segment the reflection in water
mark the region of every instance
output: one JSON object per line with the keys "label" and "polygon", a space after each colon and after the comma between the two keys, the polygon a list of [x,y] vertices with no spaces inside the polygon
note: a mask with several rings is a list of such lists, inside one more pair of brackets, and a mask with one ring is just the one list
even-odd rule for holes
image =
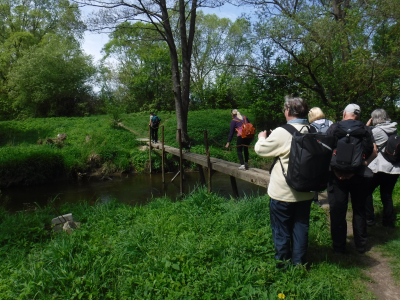
{"label": "reflection in water", "polygon": [[[114,178],[113,180],[101,181],[94,178],[73,183],[69,182],[61,182],[38,186],[13,187],[2,190],[2,195],[0,201],[7,210],[12,211],[22,210],[25,203],[36,203],[42,206],[46,205],[48,201],[56,198],[55,203],[58,206],[65,202],[74,203],[85,200],[92,204],[98,201],[105,203],[115,199],[121,202],[131,205],[145,204],[153,198],[157,198],[165,195],[175,200],[179,195],[179,177],[176,178],[174,182],[170,182],[174,175],[173,173],[166,173],[166,184],[162,185],[162,178],[161,174],[130,174],[128,178]],[[232,193],[229,176],[221,173],[215,173],[212,178],[212,191],[229,198]],[[244,181],[237,179],[239,193],[241,197],[247,194],[266,194],[266,189]],[[186,194],[190,193],[199,183],[199,174],[195,172],[190,173],[185,173],[184,192]]]}

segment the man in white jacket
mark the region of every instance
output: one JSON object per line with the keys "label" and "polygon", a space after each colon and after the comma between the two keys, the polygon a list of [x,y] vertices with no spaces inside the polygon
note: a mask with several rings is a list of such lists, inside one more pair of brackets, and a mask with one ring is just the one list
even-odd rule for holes
{"label": "man in white jacket", "polygon": [[[268,194],[270,197],[270,214],[274,245],[275,245],[275,258],[281,262],[286,262],[290,261],[294,264],[305,264],[308,245],[309,217],[311,204],[313,197],[313,192],[299,192],[293,189],[287,184],[280,165],[273,168],[268,189]],[[258,140],[255,146],[256,153],[262,157],[271,158],[279,157],[286,173],[288,167],[292,136],[288,131],[283,128],[278,127],[267,137],[267,131],[261,132],[258,136]],[[283,112],[287,122],[301,132],[308,131],[307,126],[310,126],[307,120],[308,108],[306,103],[302,98],[286,96]],[[278,263],[277,267],[284,266],[282,263]]]}

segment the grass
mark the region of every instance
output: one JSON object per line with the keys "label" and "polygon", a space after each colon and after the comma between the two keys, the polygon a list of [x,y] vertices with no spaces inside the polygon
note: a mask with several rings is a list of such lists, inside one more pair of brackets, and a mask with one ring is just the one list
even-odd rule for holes
{"label": "grass", "polygon": [[[101,116],[66,118],[27,119],[23,121],[12,121],[0,122],[0,186],[7,186],[11,184],[41,184],[62,177],[75,177],[79,173],[90,172],[96,170],[105,175],[113,173],[130,171],[143,172],[148,168],[148,152],[138,150],[139,143],[135,139],[139,137],[148,137],[148,129],[149,115],[142,113],[121,116],[123,124],[138,132],[137,136],[120,127],[112,127],[109,116]],[[238,162],[236,149],[229,151],[221,147],[217,143],[225,145],[228,136],[231,117],[229,110],[190,111],[188,123],[189,134],[194,144],[191,151],[204,154],[205,150],[203,135],[206,128],[214,140],[210,140],[211,156]],[[175,142],[176,124],[176,117],[174,113],[160,112],[159,114],[165,127],[165,138],[166,144],[177,147],[179,143]],[[58,133],[67,133],[67,138],[62,149],[53,144],[38,145],[38,140],[44,141],[48,138],[56,138]],[[250,150],[250,162],[252,167],[261,167],[265,166],[265,161]],[[161,167],[161,160],[159,155],[152,153],[153,170],[160,171]],[[177,167],[178,161],[169,154],[167,169],[173,169]],[[194,164],[186,163],[186,168],[195,168]],[[253,115],[249,114],[250,121]],[[158,136],[161,138],[161,129]]]}
{"label": "grass", "polygon": [[[45,228],[53,216],[50,208],[44,208],[30,214],[19,213],[12,215],[0,211],[0,299],[278,299],[278,293],[284,293],[287,299],[343,299],[368,298],[361,281],[362,277],[360,269],[350,264],[341,264],[327,252],[323,260],[315,261],[306,268],[289,268],[286,273],[275,268],[274,251],[268,211],[268,196],[252,196],[239,201],[225,199],[213,194],[207,194],[205,190],[201,190],[177,203],[162,197],[143,207],[132,207],[114,202],[91,207],[85,203],[62,207],[62,213],[72,212],[75,218],[82,222],[82,227],[71,235],[63,234],[50,234]],[[325,211],[313,205],[311,215],[310,238],[310,249],[320,252],[330,248],[330,235]]]}
{"label": "grass", "polygon": [[379,188],[376,189],[373,195],[374,203],[375,214],[377,217],[377,225],[372,229],[372,233],[375,237],[379,237],[378,243],[380,244],[380,248],[384,254],[391,258],[390,262],[394,278],[400,286],[400,231],[399,227],[400,221],[400,181],[398,181],[394,189],[393,194],[393,201],[395,212],[397,212],[396,227],[393,229],[382,227],[381,222],[383,210],[383,206],[380,197]]}

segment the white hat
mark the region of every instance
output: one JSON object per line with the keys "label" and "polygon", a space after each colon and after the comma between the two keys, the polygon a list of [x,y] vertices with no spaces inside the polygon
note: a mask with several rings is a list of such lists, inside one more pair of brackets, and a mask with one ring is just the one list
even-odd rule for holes
{"label": "white hat", "polygon": [[348,104],[344,110],[344,111],[348,112],[353,113],[356,115],[360,115],[361,111],[360,106],[356,104]]}

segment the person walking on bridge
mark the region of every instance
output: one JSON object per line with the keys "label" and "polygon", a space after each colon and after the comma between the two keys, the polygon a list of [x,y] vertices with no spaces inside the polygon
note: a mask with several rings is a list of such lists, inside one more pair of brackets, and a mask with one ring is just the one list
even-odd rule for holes
{"label": "person walking on bridge", "polygon": [[[232,120],[230,126],[230,130],[227,144],[224,147],[228,148],[236,130],[237,133],[237,153],[240,163],[239,170],[247,170],[248,168],[249,152],[248,147],[254,138],[242,138],[241,133],[242,135],[242,126],[246,123],[250,123],[249,119],[245,116],[240,113],[236,108],[231,111]],[[244,153],[244,160],[243,157],[243,151]]]}
{"label": "person walking on bridge", "polygon": [[[308,245],[309,220],[311,204],[313,197],[313,192],[300,192],[295,190],[288,185],[284,175],[280,167],[276,167],[272,169],[269,186],[267,191],[270,198],[270,215],[273,240],[275,247],[275,258],[279,261],[276,266],[279,268],[283,267],[291,261],[294,265],[301,264],[305,264]],[[282,164],[283,169],[288,170],[289,161],[292,139],[292,134],[287,130],[281,127],[277,127],[267,138],[267,132],[265,131],[259,133],[257,142],[255,146],[255,152],[262,157],[271,158],[279,158]],[[310,126],[307,120],[308,107],[305,101],[299,97],[286,96],[283,111],[285,117],[288,124],[292,125],[297,130],[301,132],[309,132]]]}

